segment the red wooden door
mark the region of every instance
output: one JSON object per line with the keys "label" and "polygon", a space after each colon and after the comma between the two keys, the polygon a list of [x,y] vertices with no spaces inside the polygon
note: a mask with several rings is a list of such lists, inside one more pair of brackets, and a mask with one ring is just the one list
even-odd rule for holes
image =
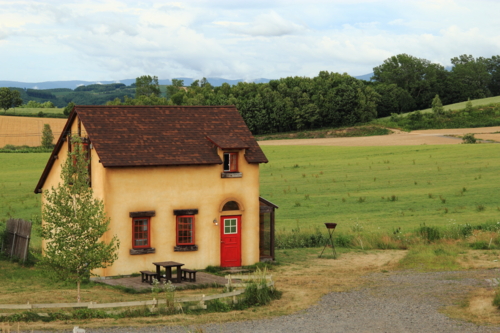
{"label": "red wooden door", "polygon": [[241,216],[222,216],[221,219],[221,267],[237,267],[241,266]]}

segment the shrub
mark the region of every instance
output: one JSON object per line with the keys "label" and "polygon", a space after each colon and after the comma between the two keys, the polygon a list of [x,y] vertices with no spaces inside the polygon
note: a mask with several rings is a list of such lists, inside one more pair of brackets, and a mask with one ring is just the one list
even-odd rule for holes
{"label": "shrub", "polygon": [[352,247],[353,244],[352,244],[354,237],[353,235],[343,234],[340,233],[336,235],[334,242],[336,246],[343,247],[347,248]]}
{"label": "shrub", "polygon": [[219,299],[215,299],[208,302],[207,303],[207,311],[212,312],[227,312],[231,311],[231,306],[228,304],[224,302]]}
{"label": "shrub", "polygon": [[466,144],[475,144],[477,140],[474,136],[473,132],[468,134],[465,134],[462,138],[463,142],[461,143]]}
{"label": "shrub", "polygon": [[265,282],[256,283],[251,281],[247,286],[243,295],[243,303],[248,306],[252,306],[265,305],[269,304],[272,300],[281,298],[282,292],[278,291],[273,287],[268,287]]}
{"label": "shrub", "polygon": [[476,250],[485,250],[490,248],[489,243],[485,241],[477,241],[470,244],[468,245],[472,248]]}
{"label": "shrub", "polygon": [[438,228],[434,227],[429,227],[424,224],[423,225],[422,224],[418,230],[417,228],[417,233],[424,239],[430,243],[431,242],[441,239],[441,234]]}

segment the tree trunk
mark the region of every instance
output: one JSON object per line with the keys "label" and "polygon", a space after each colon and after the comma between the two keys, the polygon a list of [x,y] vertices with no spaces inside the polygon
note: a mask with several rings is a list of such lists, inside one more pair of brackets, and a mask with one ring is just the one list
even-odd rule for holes
{"label": "tree trunk", "polygon": [[80,281],[77,281],[77,303],[80,303]]}

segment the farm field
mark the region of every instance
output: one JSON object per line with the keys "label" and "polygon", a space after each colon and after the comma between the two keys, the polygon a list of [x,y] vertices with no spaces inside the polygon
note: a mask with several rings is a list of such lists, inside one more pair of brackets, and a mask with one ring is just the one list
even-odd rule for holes
{"label": "farm field", "polygon": [[[500,220],[500,203],[497,195],[500,176],[498,169],[498,151],[500,147],[495,144],[476,144],[476,145],[356,147],[312,146],[266,146],[262,147],[271,162],[261,165],[261,195],[281,207],[277,209],[276,228],[278,232],[282,230],[324,228],[323,222],[339,222],[339,230],[350,231],[358,222],[366,231],[377,230],[388,232],[400,227],[404,230],[414,229],[424,223],[430,226],[442,226],[467,223],[476,224]],[[0,221],[4,221],[11,216],[28,219],[34,214],[40,215],[40,196],[34,194],[33,190],[50,155],[46,153],[32,154],[0,154],[0,200]]]}
{"label": "farm field", "polygon": [[[0,157],[0,228],[4,228],[6,220],[11,217],[31,220],[35,215],[40,216],[40,200],[41,196],[33,192],[50,154],[46,153],[2,153]],[[40,239],[35,233],[32,244],[36,247],[40,247]]]}
{"label": "farm field", "polygon": [[40,113],[38,112],[63,114],[64,110],[64,108],[60,108],[54,107],[56,108],[14,108],[16,109],[11,108],[7,110],[7,113],[14,113],[19,115],[28,114],[36,114]]}
{"label": "farm field", "polygon": [[31,146],[40,146],[41,144],[42,132],[44,124],[50,124],[54,137],[54,143],[56,142],[66,123],[66,119],[46,118],[23,117],[9,116],[0,116],[0,147],[3,147],[8,144],[18,146],[26,145]]}
{"label": "farm field", "polygon": [[445,226],[453,224],[476,224],[500,220],[500,205],[497,194],[500,177],[498,170],[498,152],[500,147],[495,144],[478,144],[474,145],[438,145],[367,147],[305,146],[262,146],[270,162],[261,166],[261,195],[279,206],[276,217],[276,228],[278,232],[283,230],[324,228],[324,222],[337,222],[339,231],[351,231],[358,224],[366,231],[379,231],[390,232],[401,226],[403,232],[412,231],[424,223],[428,226]]}

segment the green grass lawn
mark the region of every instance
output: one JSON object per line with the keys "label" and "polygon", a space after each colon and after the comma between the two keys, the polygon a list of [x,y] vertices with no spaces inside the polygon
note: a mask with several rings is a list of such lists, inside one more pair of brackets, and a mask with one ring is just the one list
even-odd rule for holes
{"label": "green grass lawn", "polygon": [[404,231],[412,231],[424,223],[429,226],[442,226],[467,223],[476,224],[500,220],[498,189],[500,179],[498,154],[500,147],[494,144],[479,144],[473,145],[366,147],[290,146],[262,146],[270,162],[261,166],[261,196],[280,206],[276,214],[276,228],[278,232],[282,230],[324,228],[323,222],[336,222],[340,231],[352,230],[358,222],[366,231],[391,231],[399,227]]}
{"label": "green grass lawn", "polygon": [[[485,106],[494,103],[500,103],[500,96],[494,96],[496,97],[491,97],[482,99],[472,100],[471,101],[473,107],[481,106]],[[449,110],[455,111],[456,110],[461,110],[465,109],[467,101],[466,101],[458,103],[445,105],[443,106],[444,110],[448,111]],[[429,113],[433,112],[431,108],[427,108],[429,109],[420,110],[421,113]],[[391,117],[389,116],[385,117],[376,119],[374,122],[377,123],[377,120],[387,120]],[[415,110],[414,112],[409,112],[401,115],[405,116],[412,113],[416,112]]]}
{"label": "green grass lawn", "polygon": [[[49,153],[1,153],[0,158],[0,229],[4,229],[5,223],[10,217],[31,220],[35,214],[40,216],[40,195],[34,193],[35,187],[41,175],[50,155]],[[36,247],[40,247],[40,239],[38,235],[33,235],[32,245]]]}
{"label": "green grass lawn", "polygon": [[[482,99],[472,100],[471,101],[473,107],[492,104],[493,103],[500,103],[500,96],[494,96],[496,97],[491,97]],[[466,101],[458,103],[452,104],[451,104],[443,106],[445,110],[460,110],[465,108],[466,106],[467,101]],[[423,110],[420,112],[427,113],[432,112],[432,108],[428,108],[428,109]]]}

